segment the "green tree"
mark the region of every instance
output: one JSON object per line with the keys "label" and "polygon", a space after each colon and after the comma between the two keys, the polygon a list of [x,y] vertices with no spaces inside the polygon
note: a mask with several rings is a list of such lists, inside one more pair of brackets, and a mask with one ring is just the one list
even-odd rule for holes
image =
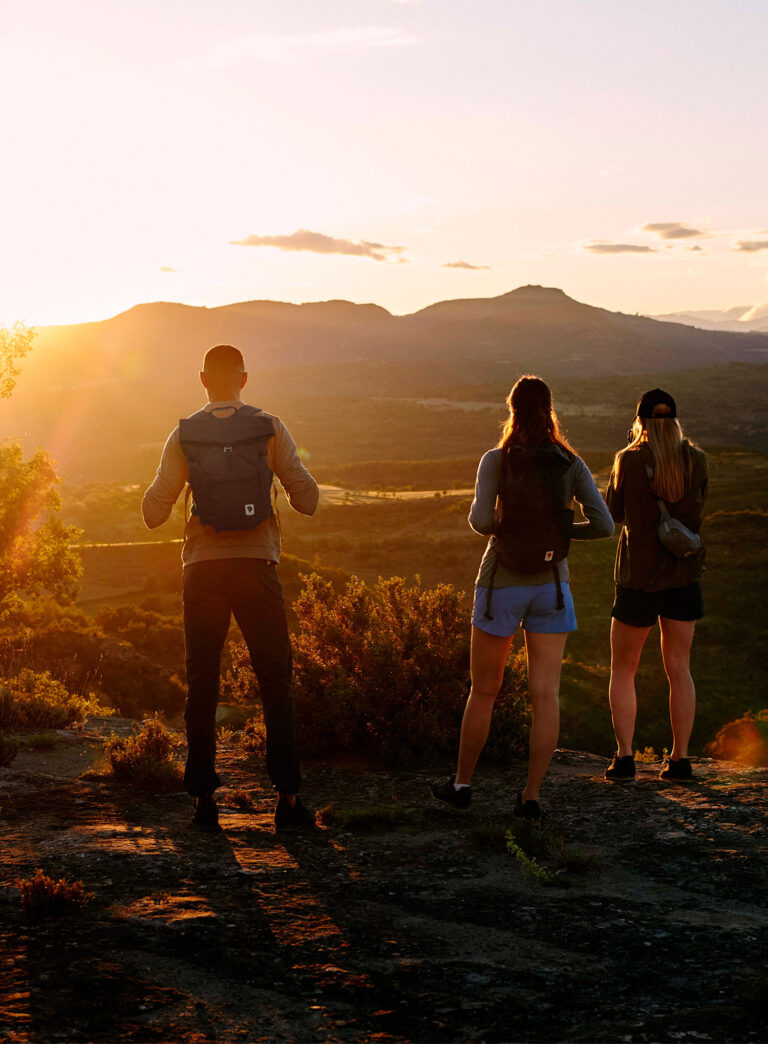
{"label": "green tree", "polygon": [[35,596],[47,591],[62,605],[72,600],[81,570],[79,555],[69,545],[79,531],[73,527],[63,525],[58,517],[60,502],[57,486],[59,481],[51,458],[40,449],[28,460],[24,460],[21,444],[13,439],[0,444],[0,608],[5,608],[13,595]]}
{"label": "green tree", "polygon": [[35,330],[17,321],[12,327],[0,326],[0,398],[6,398],[11,395],[20,371],[19,361],[30,351],[35,334]]}

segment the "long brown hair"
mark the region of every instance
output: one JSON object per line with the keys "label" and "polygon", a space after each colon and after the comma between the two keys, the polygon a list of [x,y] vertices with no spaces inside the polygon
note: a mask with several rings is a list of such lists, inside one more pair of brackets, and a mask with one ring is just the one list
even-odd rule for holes
{"label": "long brown hair", "polygon": [[629,450],[645,444],[651,451],[654,463],[651,487],[656,496],[673,504],[682,498],[691,482],[693,461],[691,449],[694,445],[685,436],[677,418],[669,416],[642,418],[638,416],[633,423],[631,440],[628,446],[617,454],[614,463],[614,475],[617,480],[623,455]]}
{"label": "long brown hair", "polygon": [[532,375],[524,375],[515,383],[506,400],[510,414],[504,425],[497,448],[504,449],[513,446],[536,448],[554,443],[570,453],[575,453],[561,429],[553,404],[551,392],[547,384],[539,377]]}

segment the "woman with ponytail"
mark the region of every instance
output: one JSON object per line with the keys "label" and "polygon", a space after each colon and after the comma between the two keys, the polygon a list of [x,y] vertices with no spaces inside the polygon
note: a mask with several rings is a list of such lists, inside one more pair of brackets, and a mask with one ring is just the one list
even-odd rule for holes
{"label": "woman with ponytail", "polygon": [[[488,736],[494,703],[501,686],[508,653],[519,625],[524,629],[532,719],[527,782],[517,797],[515,815],[530,819],[539,819],[539,791],[559,737],[559,686],[566,635],[577,627],[568,581],[567,547],[570,539],[593,539],[613,535],[613,521],[587,467],[572,449],[560,429],[549,386],[537,376],[521,376],[508,397],[509,417],[497,446],[482,456],[469,521],[474,531],[490,537],[476,581],[471,640],[471,689],[464,713],[456,775],[432,788],[433,797],[458,810],[468,809],[471,801],[471,778]],[[580,502],[586,521],[573,523],[573,501]]]}
{"label": "woman with ponytail", "polygon": [[616,455],[607,500],[613,519],[622,526],[615,567],[616,594],[611,626],[611,670],[609,697],[617,748],[604,777],[616,783],[635,779],[633,741],[636,713],[635,675],[649,630],[659,619],[662,655],[670,691],[670,714],[673,737],[672,751],[660,774],[663,780],[684,780],[693,778],[687,749],[695,715],[695,689],[690,670],[690,654],[696,620],[703,615],[700,579],[703,569],[703,551],[679,557],[664,547],[657,536],[662,506],[692,532],[698,534],[707,487],[707,463],[705,454],[685,437],[676,415],[675,400],[658,387],[644,394],[638,404],[628,446]]}

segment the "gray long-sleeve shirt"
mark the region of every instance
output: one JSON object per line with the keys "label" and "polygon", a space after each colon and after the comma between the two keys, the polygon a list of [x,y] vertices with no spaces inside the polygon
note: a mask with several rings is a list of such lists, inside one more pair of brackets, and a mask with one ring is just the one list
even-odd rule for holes
{"label": "gray long-sleeve shirt", "polygon": [[[185,566],[200,561],[228,558],[256,558],[278,562],[280,555],[280,532],[277,518],[273,515],[258,527],[248,530],[218,532],[202,524],[196,516],[191,517],[186,527],[181,560]],[[284,423],[276,415],[264,414],[272,419],[274,432],[267,445],[267,464],[284,489],[292,508],[306,515],[314,515],[320,495],[316,482],[303,465],[294,442]],[[175,503],[188,481],[188,465],[179,440],[178,425],[167,439],[155,480],[143,495],[142,514],[147,528],[154,529],[167,520]],[[224,402],[210,402],[203,408],[208,412],[223,412],[227,414],[245,404],[238,400]]]}
{"label": "gray long-sleeve shirt", "polygon": [[[580,504],[585,521],[573,523],[571,538],[575,540],[587,540],[604,538],[614,534],[614,522],[590,472],[583,460],[576,455],[565,475],[565,507],[573,509],[574,501]],[[479,464],[474,497],[469,516],[469,523],[473,530],[482,535],[492,535],[494,524],[496,503],[499,491],[501,472],[501,449],[494,449],[485,453]],[[496,572],[493,583],[494,588],[534,585],[553,582],[552,570],[531,574],[516,573],[495,560],[497,556],[492,539],[487,545],[476,580],[477,586],[489,587],[495,564]],[[561,583],[569,579],[567,558],[558,563]]]}

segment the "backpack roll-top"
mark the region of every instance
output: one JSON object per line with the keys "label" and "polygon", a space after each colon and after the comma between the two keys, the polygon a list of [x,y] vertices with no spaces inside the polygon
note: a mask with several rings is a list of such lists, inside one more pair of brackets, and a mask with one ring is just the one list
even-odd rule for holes
{"label": "backpack roll-top", "polygon": [[[565,476],[575,458],[555,444],[539,448],[513,446],[502,450],[500,480],[493,537],[496,560],[514,572],[531,575],[551,570],[557,590],[558,608],[564,607],[558,563],[567,557],[571,538],[574,512],[565,507]],[[496,570],[494,566],[486,613],[490,618],[490,602]]]}
{"label": "backpack roll-top", "polygon": [[190,484],[193,496],[192,514],[198,516],[202,524],[219,531],[255,529],[273,514],[271,499],[272,473],[267,462],[267,445],[274,432],[273,420],[255,407],[242,406],[231,417],[219,418],[209,412],[201,411],[179,422],[180,444],[188,463]]}

